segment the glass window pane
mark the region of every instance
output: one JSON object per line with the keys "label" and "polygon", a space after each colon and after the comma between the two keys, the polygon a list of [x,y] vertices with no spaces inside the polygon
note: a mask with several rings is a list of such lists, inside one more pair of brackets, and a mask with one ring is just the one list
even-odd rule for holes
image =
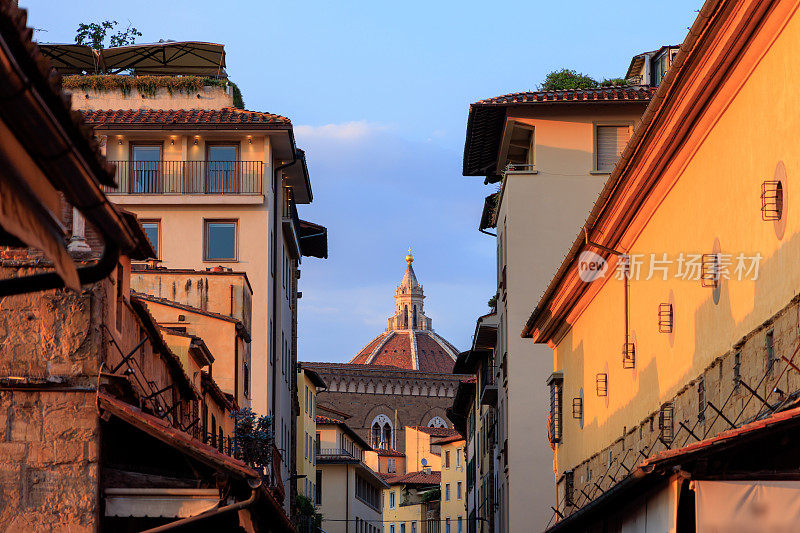
{"label": "glass window pane", "polygon": [[237,158],[237,146],[209,146],[208,151],[209,166],[208,187],[208,192],[213,193],[228,193],[235,192],[236,184],[236,176],[238,167]]}
{"label": "glass window pane", "polygon": [[210,260],[220,259],[231,260],[236,260],[236,224],[233,222],[208,222],[206,230],[206,255],[205,259]]}
{"label": "glass window pane", "polygon": [[159,222],[143,222],[142,225],[145,232],[152,245],[156,252],[156,256],[158,257],[160,253],[158,249],[159,241]]}
{"label": "glass window pane", "polygon": [[131,193],[156,193],[160,192],[160,186],[159,182],[161,154],[161,146],[133,146],[132,151],[132,155],[133,161],[132,166],[133,173],[131,186],[132,188]]}

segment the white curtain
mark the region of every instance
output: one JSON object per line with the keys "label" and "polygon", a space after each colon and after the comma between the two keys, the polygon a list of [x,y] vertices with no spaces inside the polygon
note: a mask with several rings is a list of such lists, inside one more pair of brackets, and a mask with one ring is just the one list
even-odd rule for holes
{"label": "white curtain", "polygon": [[768,532],[773,533],[800,532],[800,481],[694,481],[696,505],[696,533],[755,533]]}

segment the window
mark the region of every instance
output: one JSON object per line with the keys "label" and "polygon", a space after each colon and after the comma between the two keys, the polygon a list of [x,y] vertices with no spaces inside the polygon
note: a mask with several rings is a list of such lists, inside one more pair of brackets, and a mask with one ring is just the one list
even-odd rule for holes
{"label": "window", "polygon": [[118,263],[116,270],[116,296],[115,319],[115,324],[117,331],[121,332],[122,328],[124,301],[124,292],[123,288],[124,274],[124,269],[122,265]]}
{"label": "window", "polygon": [[367,479],[358,474],[356,474],[355,482],[356,480],[355,494],[358,499],[372,508],[376,510],[380,510],[380,491],[366,480]]}
{"label": "window", "polygon": [[394,509],[395,507],[395,494],[393,491],[389,493],[389,507],[390,509]]}
{"label": "window", "polygon": [[445,469],[449,469],[450,467],[450,451],[448,450],[446,451],[445,452],[445,456],[444,467]]}
{"label": "window", "polygon": [[390,533],[395,533],[395,526],[396,525],[392,524],[390,526]]}
{"label": "window", "polygon": [[450,517],[447,517],[445,520],[445,533],[451,533],[451,521]]}
{"label": "window", "polygon": [[307,385],[305,387],[305,405],[304,403],[305,413],[308,414],[309,412],[309,405],[310,401],[309,394],[309,389]]}
{"label": "window", "polygon": [[390,473],[395,473],[397,472],[396,465],[396,458],[389,458],[387,462],[388,462],[387,467],[387,472]]}
{"label": "window", "polygon": [[533,157],[534,153],[533,146],[533,137],[534,131],[532,127],[522,124],[514,123],[512,127],[509,139],[507,161],[510,166],[521,166],[529,168],[534,164]]}
{"label": "window", "polygon": [[706,397],[705,383],[704,379],[700,379],[698,383],[697,389],[698,395],[698,421],[702,423],[705,419]]}
{"label": "window", "polygon": [[208,161],[206,190],[211,193],[228,193],[236,191],[236,172],[238,168],[238,145],[210,145],[207,149],[207,157]]}
{"label": "window", "polygon": [[450,483],[446,483],[445,486],[445,501],[450,501],[451,497],[450,498],[451,493],[450,488]]}
{"label": "window", "polygon": [[405,523],[401,523],[400,526],[400,533],[406,533],[406,530]]}
{"label": "window", "polygon": [[770,330],[766,335],[766,369],[768,373],[771,373],[773,369],[775,360],[774,345],[774,330]]}
{"label": "window", "polygon": [[147,237],[156,252],[156,258],[160,257],[160,220],[151,220],[149,221],[142,221],[142,226]]}
{"label": "window", "polygon": [[205,223],[204,254],[204,260],[209,261],[219,260],[224,261],[237,261],[237,221],[206,221]]}
{"label": "window", "polygon": [[160,145],[135,145],[131,147],[132,173],[130,177],[131,181],[129,188],[129,192],[135,194],[149,194],[161,192],[160,179],[160,169],[162,156]]}
{"label": "window", "polygon": [[461,469],[462,465],[462,449],[460,448],[456,450],[456,467]]}
{"label": "window", "polygon": [[243,393],[245,397],[249,397],[249,387],[250,381],[249,366],[246,360],[243,363]]}
{"label": "window", "polygon": [[322,471],[317,470],[316,475],[316,504],[321,506],[322,502]]}
{"label": "window", "polygon": [[457,500],[461,500],[462,498],[462,482],[460,481],[457,482],[457,487],[456,496]]}
{"label": "window", "polygon": [[462,516],[458,516],[457,519],[457,533],[463,533],[463,518]]}
{"label": "window", "polygon": [[603,173],[610,173],[613,169],[616,163],[623,151],[630,137],[630,127],[627,125],[596,125],[595,130],[595,171]]}
{"label": "window", "polygon": [[562,422],[562,398],[563,376],[562,372],[552,373],[547,382],[550,388],[550,401],[549,424],[548,429],[550,443],[559,443],[561,440]]}
{"label": "window", "polygon": [[411,533],[416,533],[416,522],[411,522]]}

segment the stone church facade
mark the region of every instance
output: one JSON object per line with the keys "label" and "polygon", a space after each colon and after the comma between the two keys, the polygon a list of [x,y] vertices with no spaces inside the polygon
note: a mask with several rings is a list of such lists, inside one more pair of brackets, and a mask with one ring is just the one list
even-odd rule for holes
{"label": "stone church facade", "polygon": [[432,327],[432,320],[425,315],[423,307],[424,294],[422,285],[418,283],[412,265],[414,259],[409,252],[405,274],[395,293],[395,314],[388,319],[388,328],[371,341],[347,363],[304,363],[304,367],[311,368],[323,378],[329,387],[318,395],[318,408],[346,419],[348,425],[375,448],[382,444],[403,453],[405,445],[404,426],[452,427],[444,412],[451,405],[460,380],[465,376],[451,374],[458,353],[455,347],[437,334]]}

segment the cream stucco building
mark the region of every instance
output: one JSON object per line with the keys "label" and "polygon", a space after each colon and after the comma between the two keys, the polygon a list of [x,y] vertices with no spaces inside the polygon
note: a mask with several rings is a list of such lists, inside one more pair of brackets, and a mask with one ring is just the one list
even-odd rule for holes
{"label": "cream stucco building", "polygon": [[553,512],[549,509],[556,497],[552,488],[552,454],[545,430],[547,415],[547,393],[544,384],[553,367],[546,347],[537,346],[519,334],[530,312],[530,305],[543,291],[601,189],[655,89],[644,85],[569,91],[517,93],[480,101],[470,106],[463,171],[466,176],[484,176],[487,182],[499,184],[499,191],[487,197],[479,229],[494,236],[488,229],[496,228],[497,249],[496,344],[486,371],[486,381],[497,385],[497,393],[489,403],[497,412],[490,420],[494,460],[494,479],[482,479],[488,468],[474,474],[473,482],[485,482],[496,505],[475,502],[476,508],[485,508],[486,516],[478,517],[477,529],[518,532],[544,527]]}
{"label": "cream stucco building", "polygon": [[[304,152],[295,145],[291,121],[284,116],[234,108],[233,87],[218,79],[198,78],[199,87],[186,88],[187,76],[174,76],[175,89],[162,86],[150,91],[122,86],[126,77],[136,84],[132,76],[67,76],[65,84],[72,88],[73,109],[79,109],[101,142],[106,158],[116,166],[116,188],[105,188],[111,201],[137,214],[156,249],[161,267],[202,272],[209,270],[246,272],[252,294],[248,378],[249,404],[257,413],[274,416],[275,440],[280,451],[283,480],[294,474],[296,372],[297,316],[299,267],[303,256],[327,257],[326,228],[300,220],[296,206],[310,203],[313,197]],[[81,88],[94,81],[92,88]]]}

